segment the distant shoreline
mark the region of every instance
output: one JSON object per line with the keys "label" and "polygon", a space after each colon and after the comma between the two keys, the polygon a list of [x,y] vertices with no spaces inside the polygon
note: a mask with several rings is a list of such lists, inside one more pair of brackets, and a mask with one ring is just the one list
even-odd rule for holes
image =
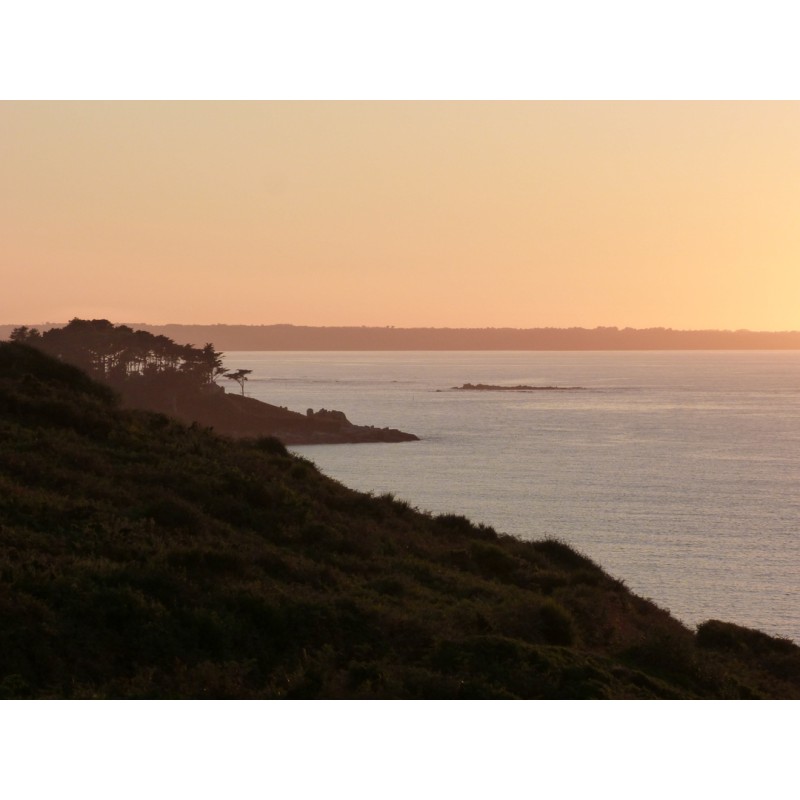
{"label": "distant shoreline", "polygon": [[[353,326],[325,327],[286,325],[200,325],[178,324],[155,325],[125,322],[132,327],[165,336],[180,344],[200,345],[209,341],[222,351],[631,351],[680,350],[800,350],[800,331],[776,332],[755,331],[679,330],[660,328],[637,329],[608,327],[589,328],[409,328]],[[0,340],[7,340],[16,324],[2,324],[0,328]],[[28,324],[43,331],[66,323]]]}

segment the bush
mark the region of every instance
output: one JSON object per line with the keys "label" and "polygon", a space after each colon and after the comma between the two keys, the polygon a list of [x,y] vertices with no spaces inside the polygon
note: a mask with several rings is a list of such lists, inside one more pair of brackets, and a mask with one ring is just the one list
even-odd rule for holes
{"label": "bush", "polygon": [[588,557],[576,550],[565,542],[554,538],[548,538],[544,540],[536,543],[535,547],[556,565],[568,568],[583,568],[590,567],[594,569],[598,569],[596,565]]}
{"label": "bush", "polygon": [[272,455],[285,456],[289,455],[288,451],[281,441],[272,436],[267,436],[265,437],[260,437],[255,440],[255,445],[257,449]]}
{"label": "bush", "polygon": [[497,545],[482,541],[475,541],[470,546],[470,555],[472,560],[483,574],[502,579],[507,579],[518,567],[518,561]]}
{"label": "bush", "polygon": [[562,606],[551,599],[547,599],[539,608],[538,613],[541,623],[541,628],[544,639],[548,644],[567,646],[572,645],[576,640],[575,625],[572,615]]}
{"label": "bush", "polygon": [[760,631],[737,625],[716,620],[708,620],[697,627],[697,644],[701,647],[708,649],[728,651],[745,655],[762,655],[770,653],[793,654],[800,656],[800,649],[792,641],[778,637],[773,637]]}

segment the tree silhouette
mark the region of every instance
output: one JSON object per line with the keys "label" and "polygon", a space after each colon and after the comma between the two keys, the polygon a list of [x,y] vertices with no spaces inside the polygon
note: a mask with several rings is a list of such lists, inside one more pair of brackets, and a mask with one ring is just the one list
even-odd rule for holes
{"label": "tree silhouette", "polygon": [[21,326],[11,331],[10,340],[29,344],[33,344],[42,338],[39,330],[35,328],[28,328],[28,326]]}
{"label": "tree silhouette", "polygon": [[155,388],[197,390],[212,384],[227,371],[222,367],[221,354],[209,343],[202,348],[178,344],[168,337],[130,328],[124,325],[115,326],[106,319],[84,320],[75,318],[64,328],[53,328],[43,333],[23,326],[12,331],[11,339],[32,345],[64,361],[77,366],[120,389],[131,389],[137,386]]}
{"label": "tree silhouette", "polygon": [[240,369],[234,372],[232,371],[224,375],[229,379],[235,381],[240,384],[242,396],[244,396],[244,383],[248,380],[247,375],[251,373],[253,370],[245,369]]}

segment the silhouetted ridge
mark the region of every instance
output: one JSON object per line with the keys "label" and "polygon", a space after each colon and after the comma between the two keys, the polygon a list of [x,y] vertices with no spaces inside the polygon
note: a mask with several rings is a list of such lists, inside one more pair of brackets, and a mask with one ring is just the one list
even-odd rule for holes
{"label": "silhouetted ridge", "polygon": [[109,404],[118,401],[115,393],[109,388],[92,379],[82,370],[70,364],[64,363],[46,355],[34,347],[16,342],[0,347],[0,375],[4,381],[8,381],[13,385],[19,383],[23,385],[32,381],[38,384],[45,384],[54,389],[60,389],[72,394],[93,396]]}
{"label": "silhouetted ridge", "polygon": [[[536,328],[410,328],[363,326],[337,326],[321,327],[281,324],[277,325],[203,325],[183,324],[153,325],[141,323],[136,328],[172,338],[177,342],[212,341],[223,350],[302,351],[408,351],[555,350],[696,350],[800,349],[800,331],[704,330],[679,330],[668,328],[619,328],[611,326],[588,328],[575,327],[567,328],[544,327]],[[11,334],[13,326],[0,324],[0,339]]]}
{"label": "silhouetted ridge", "polygon": [[[415,441],[419,437],[391,428],[378,428],[350,423],[343,412],[323,410],[305,415],[244,396],[244,386],[252,370],[244,369],[229,371],[222,367],[222,355],[210,342],[200,349],[190,344],[178,344],[170,338],[102,320],[73,319],[67,326],[41,331],[23,326],[11,332],[12,341],[39,349],[62,361],[79,367],[120,394],[126,405],[168,414],[184,421],[210,426],[221,433],[233,436],[273,436],[288,444],[354,443]],[[216,381],[221,378],[228,378],[241,388],[241,395],[227,393]]]}

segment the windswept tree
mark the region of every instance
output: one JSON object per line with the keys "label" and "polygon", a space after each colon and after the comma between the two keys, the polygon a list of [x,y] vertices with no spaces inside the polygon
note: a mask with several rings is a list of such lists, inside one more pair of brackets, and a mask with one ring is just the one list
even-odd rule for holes
{"label": "windswept tree", "polygon": [[244,396],[244,383],[248,380],[247,375],[251,373],[253,370],[245,369],[238,369],[240,370],[228,372],[225,377],[236,382],[240,385],[242,396]]}
{"label": "windswept tree", "polygon": [[221,353],[214,350],[213,344],[208,343],[202,348],[193,348],[190,344],[184,347],[184,361],[182,367],[183,371],[196,375],[205,383],[215,383],[218,378],[226,375],[227,371],[222,365]]}

